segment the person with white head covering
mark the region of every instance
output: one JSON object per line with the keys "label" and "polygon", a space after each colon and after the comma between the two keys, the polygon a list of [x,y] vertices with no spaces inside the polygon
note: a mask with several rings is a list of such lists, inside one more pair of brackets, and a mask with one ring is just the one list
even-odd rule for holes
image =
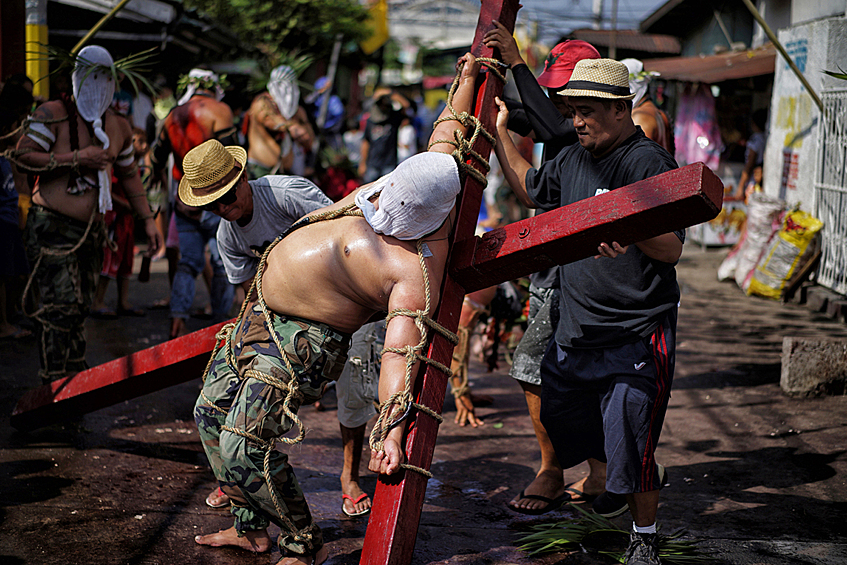
{"label": "person with white head covering", "polygon": [[222,101],[227,78],[203,69],[193,69],[179,79],[178,88],[182,93],[177,104],[164,119],[159,135],[151,150],[153,177],[166,184],[165,169],[169,155],[173,154],[174,164],[172,173],[171,200],[172,204],[171,229],[177,232],[175,238],[172,230],[168,235],[168,241],[178,240],[179,257],[172,280],[170,298],[170,339],[186,334],[186,325],[196,292],[196,277],[206,266],[206,249],[208,245],[213,275],[209,291],[213,322],[226,320],[234,297],[235,288],[228,283],[223,263],[218,252],[215,237],[220,220],[219,216],[199,208],[186,205],[176,198],[176,189],[183,176],[183,159],[190,150],[208,140],[215,139],[226,145],[237,145],[237,138],[233,115],[229,106]]}
{"label": "person with white head covering", "polygon": [[642,129],[647,137],[655,141],[673,155],[675,150],[673,127],[670,120],[665,112],[657,107],[649,95],[649,83],[660,73],[644,71],[643,63],[639,60],[630,58],[620,61],[627,66],[629,73],[629,83],[631,91],[634,95],[632,117],[634,123]]}
{"label": "person with white head covering", "polygon": [[[379,379],[379,395],[386,416],[397,425],[386,425],[387,437],[372,445],[370,470],[390,475],[399,471],[404,460],[405,402],[406,379],[415,380],[419,363],[409,356],[411,372],[407,373],[407,351],[419,351],[426,339],[426,324],[412,315],[428,316],[438,303],[456,215],[456,198],[462,184],[453,146],[444,142],[432,145],[429,152],[411,158],[391,174],[300,220],[268,246],[253,284],[258,286],[248,299],[228,341],[236,348],[216,350],[194,413],[204,448],[223,491],[231,498],[235,523],[230,529],[194,538],[198,544],[213,546],[231,545],[258,552],[271,548],[267,527],[270,521],[282,526],[278,544],[291,555],[279,562],[285,565],[321,565],[329,555],[284,451],[274,449],[274,440],[295,425],[298,409],[319,399],[327,382],[339,378],[353,333],[365,323],[389,311]],[[237,166],[221,151],[209,146],[191,155],[193,184],[179,195],[194,204],[212,204],[228,192],[229,172]],[[471,111],[479,63],[467,53],[453,103],[456,113]],[[468,128],[453,120],[438,123],[430,140],[452,139],[455,130],[466,136]],[[234,368],[225,361],[231,353],[239,360]],[[249,440],[255,433],[265,438],[259,442]]]}
{"label": "person with white head covering", "polygon": [[305,110],[300,106],[300,92],[296,73],[290,66],[282,65],[272,70],[266,91],[261,93],[255,97],[245,115],[246,129],[248,144],[247,169],[252,178],[284,173],[302,175],[305,171],[305,157],[311,149],[316,137]]}
{"label": "person with white head covering", "polygon": [[96,276],[100,273],[103,256],[104,232],[102,213],[112,208],[110,186],[113,171],[121,183],[132,208],[143,220],[148,242],[148,255],[154,254],[162,244],[162,238],[157,229],[139,175],[133,153],[132,128],[129,122],[109,109],[115,89],[114,77],[119,73],[107,49],[97,46],[87,46],[74,56],[72,76],[73,96],[41,104],[28,121],[13,158],[18,166],[39,176],[38,189],[32,195],[33,205],[28,215],[25,237],[32,272],[31,287],[39,291],[41,304],[32,315],[41,336],[39,340],[42,381],[48,382],[73,374],[86,368],[84,322],[94,298]]}

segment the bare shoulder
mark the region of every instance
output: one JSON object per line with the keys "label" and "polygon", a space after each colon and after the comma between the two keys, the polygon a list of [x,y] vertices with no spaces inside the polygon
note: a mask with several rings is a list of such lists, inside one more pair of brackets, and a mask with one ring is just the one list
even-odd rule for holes
{"label": "bare shoulder", "polygon": [[33,114],[33,121],[39,121],[43,122],[53,120],[62,119],[68,117],[63,103],[58,100],[52,100],[44,103],[38,106]]}

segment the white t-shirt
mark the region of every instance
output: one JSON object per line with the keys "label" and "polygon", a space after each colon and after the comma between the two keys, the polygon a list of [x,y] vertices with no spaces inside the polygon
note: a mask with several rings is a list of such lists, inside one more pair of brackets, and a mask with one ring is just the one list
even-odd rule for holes
{"label": "white t-shirt", "polygon": [[331,200],[312,182],[302,177],[282,175],[270,175],[249,182],[253,195],[253,215],[249,223],[243,227],[234,222],[221,220],[217,233],[217,243],[229,282],[233,284],[239,284],[254,277],[261,257],[268,245],[298,219],[316,210],[332,204]]}

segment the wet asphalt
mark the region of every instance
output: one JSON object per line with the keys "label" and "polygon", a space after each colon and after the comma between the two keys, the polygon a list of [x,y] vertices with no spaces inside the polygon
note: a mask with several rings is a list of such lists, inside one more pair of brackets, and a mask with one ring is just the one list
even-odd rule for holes
{"label": "wet asphalt", "polygon": [[[682,291],[675,383],[657,458],[668,470],[671,485],[663,491],[659,511],[659,527],[667,533],[681,529],[722,564],[847,564],[847,397],[793,399],[779,389],[783,336],[847,340],[847,327],[799,305],[746,297],[734,284],[717,282],[715,272],[727,250],[704,249],[688,244],[678,269]],[[23,392],[37,385],[37,345],[31,340],[0,343],[0,564],[265,564],[279,561],[278,549],[259,556],[235,549],[214,549],[195,545],[193,536],[231,526],[227,511],[208,508],[203,499],[215,485],[197,436],[191,412],[200,386],[200,378],[91,413],[75,421],[33,430],[14,430],[8,417]],[[492,406],[478,409],[486,424],[477,430],[454,425],[452,400],[446,401],[412,564],[607,564],[613,561],[591,550],[528,558],[516,541],[534,525],[574,519],[580,513],[568,507],[540,516],[517,515],[506,505],[534,476],[540,461],[523,397],[502,356],[497,369],[489,374],[476,358],[471,363],[473,389],[494,398]],[[300,412],[308,430],[305,443],[290,449],[290,457],[330,550],[328,565],[359,563],[368,518],[346,518],[341,512],[340,476],[342,453],[333,392],[328,393],[322,413],[309,406]],[[169,325],[167,310],[148,310],[145,317],[87,321],[89,364],[99,364],[167,340]],[[167,295],[166,266],[154,262],[150,283],[131,282],[134,305],[144,307]],[[362,487],[373,494],[377,478],[362,465]],[[568,483],[586,475],[587,465],[565,471]],[[208,299],[201,283],[194,307],[201,308]],[[192,317],[188,329],[198,330],[210,322]],[[111,286],[106,303],[115,307],[115,286]],[[630,520],[623,515],[614,524],[627,529]]]}

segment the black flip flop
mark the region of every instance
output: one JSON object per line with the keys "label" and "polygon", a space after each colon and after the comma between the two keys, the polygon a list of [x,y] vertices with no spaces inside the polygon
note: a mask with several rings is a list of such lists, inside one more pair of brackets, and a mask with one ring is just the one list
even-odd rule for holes
{"label": "black flip flop", "polygon": [[564,494],[554,499],[538,495],[527,494],[522,490],[518,497],[520,499],[525,499],[538,500],[546,503],[546,506],[535,509],[526,509],[513,506],[510,503],[509,508],[516,512],[528,515],[540,515],[557,509],[561,507],[563,503],[569,500],[567,492]]}

